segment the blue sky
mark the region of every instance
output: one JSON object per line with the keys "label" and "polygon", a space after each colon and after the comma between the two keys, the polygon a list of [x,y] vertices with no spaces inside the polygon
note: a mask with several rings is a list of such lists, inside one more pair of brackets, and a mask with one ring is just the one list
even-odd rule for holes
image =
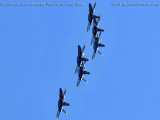
{"label": "blue sky", "polygon": [[[58,108],[59,87],[63,89],[67,88],[66,99],[72,106],[63,108],[68,112],[68,116],[61,112],[60,120],[64,119],[69,120],[96,120],[100,119],[113,120],[159,120],[160,118],[160,57],[160,37],[159,24],[160,18],[159,13],[160,7],[121,7],[111,6],[111,2],[130,2],[125,0],[97,0],[97,4],[95,14],[102,15],[99,25],[99,27],[106,30],[102,35],[102,44],[106,44],[106,48],[99,48],[104,56],[97,54],[94,60],[87,62],[86,67],[91,74],[84,76],[88,83],[87,85],[82,81],[79,88],[75,88],[78,76],[73,73],[76,67],[77,46],[86,44],[85,54],[90,60],[94,49],[90,45],[92,35],[91,32],[86,33],[88,12],[88,2],[94,3],[94,0],[76,0],[84,4],[84,6],[78,6],[49,7],[43,6],[44,7],[0,6],[0,82],[0,120],[52,120],[56,119],[56,115]],[[65,3],[65,0],[54,0],[39,1],[37,0],[33,2],[46,2]],[[20,1],[5,0],[2,2],[20,2]],[[21,2],[31,2],[30,0],[27,1],[21,0]],[[75,2],[74,0],[68,0],[67,2]],[[146,2],[145,0],[134,2]],[[151,1],[148,2],[158,2],[158,0]]]}

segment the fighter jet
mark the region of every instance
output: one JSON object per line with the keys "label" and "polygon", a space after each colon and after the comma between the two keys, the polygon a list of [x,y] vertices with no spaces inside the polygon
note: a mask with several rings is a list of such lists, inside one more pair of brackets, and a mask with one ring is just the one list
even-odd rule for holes
{"label": "fighter jet", "polygon": [[105,47],[105,45],[101,44],[100,44],[99,40],[100,42],[100,38],[99,37],[95,37],[95,40],[93,46],[94,51],[92,57],[92,61],[94,59],[95,55],[97,52],[102,56],[104,55],[98,50],[98,47]]}
{"label": "fighter jet", "polygon": [[96,0],[95,3],[93,7],[92,6],[90,2],[89,5],[89,9],[88,20],[87,33],[89,29],[90,31],[90,27],[97,17],[99,22],[99,19],[100,21],[101,15],[99,16],[94,15],[94,13],[96,5]]}
{"label": "fighter jet", "polygon": [[[100,19],[101,17],[101,13],[100,16],[98,16],[94,15],[93,18],[93,22],[97,27],[99,24]],[[99,20],[96,19],[97,17],[98,19]]]}
{"label": "fighter jet", "polygon": [[76,75],[77,68],[81,67],[82,66],[85,70],[84,66],[85,68],[85,62],[90,60],[88,58],[87,60],[87,55],[85,59],[83,56],[84,54],[84,50],[86,45],[86,43],[81,50],[81,48],[79,44],[78,47],[78,53],[77,60],[77,64],[75,72]]}
{"label": "fighter jet", "polygon": [[[101,17],[101,13],[100,16],[93,15],[89,14],[88,16],[88,20],[87,33],[90,29],[90,27],[92,24],[93,23],[97,25],[100,25],[98,24],[99,22]],[[97,19],[98,19],[98,20],[97,21]]]}
{"label": "fighter jet", "polygon": [[[92,39],[90,45],[92,45],[93,40],[99,38],[98,39],[100,38],[98,37],[100,37],[102,32],[106,31],[97,27],[99,26],[94,25],[93,29],[92,27],[92,32],[93,34]],[[100,32],[99,34],[97,33]],[[102,40],[101,38],[100,40]],[[96,38],[96,37],[97,37],[98,38]]]}
{"label": "fighter jet", "polygon": [[58,111],[56,117],[57,118],[59,118],[60,113],[62,110],[65,114],[69,114],[63,109],[63,106],[70,106],[70,104],[66,102],[64,102],[65,96],[67,89],[65,89],[64,93],[60,87],[59,92],[59,96],[58,107]]}
{"label": "fighter jet", "polygon": [[95,11],[96,1],[96,0],[95,1],[95,3],[93,7],[92,6],[90,2],[89,5],[89,14],[92,14],[93,15]]}
{"label": "fighter jet", "polygon": [[78,71],[78,78],[79,76],[76,86],[77,88],[80,84],[80,81],[84,80],[87,84],[89,82],[87,81],[83,78],[83,74],[90,74],[90,72],[84,71],[83,67],[80,67]]}
{"label": "fighter jet", "polygon": [[[97,34],[100,38],[102,32],[106,32],[104,31],[106,30],[98,28],[97,24],[96,26],[95,24],[92,29],[93,38],[94,36],[95,38]],[[100,32],[99,34],[97,33]]]}

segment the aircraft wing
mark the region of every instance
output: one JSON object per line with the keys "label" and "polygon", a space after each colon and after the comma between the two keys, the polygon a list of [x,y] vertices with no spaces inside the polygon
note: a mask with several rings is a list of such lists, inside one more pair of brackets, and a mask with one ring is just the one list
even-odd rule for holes
{"label": "aircraft wing", "polygon": [[70,104],[66,102],[64,102],[63,105],[66,106],[70,106]]}
{"label": "aircraft wing", "polygon": [[88,23],[87,29],[86,31],[87,33],[90,27],[90,23]]}
{"label": "aircraft wing", "polygon": [[78,79],[76,86],[77,87],[78,87],[80,83],[80,79]]}
{"label": "aircraft wing", "polygon": [[85,48],[86,44],[85,43],[82,50],[82,54]]}
{"label": "aircraft wing", "polygon": [[59,118],[60,111],[58,110],[57,112],[56,119]]}
{"label": "aircraft wing", "polygon": [[67,88],[66,88],[64,92],[64,96],[66,94]]}
{"label": "aircraft wing", "polygon": [[101,35],[101,31],[98,36],[99,38]]}
{"label": "aircraft wing", "polygon": [[90,45],[92,46],[93,40],[94,40],[94,36],[93,35],[91,41]]}
{"label": "aircraft wing", "polygon": [[95,1],[95,5],[94,3],[93,9],[94,11],[96,4],[96,0]]}
{"label": "aircraft wing", "polygon": [[76,75],[77,70],[78,66],[79,65],[76,66],[75,75]]}
{"label": "aircraft wing", "polygon": [[95,52],[93,52],[92,56],[92,60],[93,60],[95,56]]}
{"label": "aircraft wing", "polygon": [[90,74],[90,72],[84,71],[83,70],[83,74]]}

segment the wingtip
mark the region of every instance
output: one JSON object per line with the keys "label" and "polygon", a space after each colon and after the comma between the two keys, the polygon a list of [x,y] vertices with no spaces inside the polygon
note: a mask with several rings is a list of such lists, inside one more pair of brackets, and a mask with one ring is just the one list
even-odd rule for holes
{"label": "wingtip", "polygon": [[88,83],[88,81],[85,82]]}
{"label": "wingtip", "polygon": [[100,55],[103,56],[103,54]]}
{"label": "wingtip", "polygon": [[69,105],[70,107],[70,104]]}
{"label": "wingtip", "polygon": [[68,114],[66,111],[66,116]]}

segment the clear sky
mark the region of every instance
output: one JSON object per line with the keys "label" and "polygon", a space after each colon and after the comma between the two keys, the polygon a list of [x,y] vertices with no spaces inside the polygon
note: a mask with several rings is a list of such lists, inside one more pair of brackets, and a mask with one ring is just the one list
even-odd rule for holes
{"label": "clear sky", "polygon": [[[88,81],[88,85],[82,81],[79,88],[75,88],[78,78],[74,73],[76,67],[77,47],[79,45],[83,46],[86,42],[85,56],[91,59],[93,49],[90,43],[92,35],[91,32],[86,33],[86,29],[88,24],[88,2],[94,3],[94,0],[77,0],[76,2],[84,3],[84,6],[63,6],[59,7],[49,6],[29,6],[25,7],[19,6],[0,6],[0,120],[55,120],[58,108],[59,88],[68,89],[66,95],[66,102],[70,103],[71,107],[63,107],[68,112],[68,116],[61,112],[59,120],[95,120],[160,120],[160,33],[160,7],[155,6],[143,7],[140,6],[126,7],[111,6],[112,2],[160,2],[157,0],[152,0],[148,1],[144,0],[137,1],[133,0],[97,0],[97,4],[95,12],[96,15],[102,14],[99,27],[106,30],[102,35],[102,43],[107,47],[100,49],[104,56],[96,54],[95,59],[86,63],[87,71],[92,73],[83,77]],[[52,3],[63,3],[68,2],[72,3],[76,0],[36,0],[35,3],[51,2]],[[24,0],[19,1],[3,0],[2,2],[10,3],[11,2],[31,2],[31,0],[26,1]]]}

